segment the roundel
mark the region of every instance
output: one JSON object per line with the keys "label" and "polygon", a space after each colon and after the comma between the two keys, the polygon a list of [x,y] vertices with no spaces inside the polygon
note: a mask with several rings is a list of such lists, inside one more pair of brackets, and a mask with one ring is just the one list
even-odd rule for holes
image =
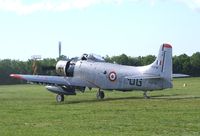
{"label": "roundel", "polygon": [[109,80],[111,81],[115,81],[117,78],[117,76],[115,72],[110,72],[109,75]]}

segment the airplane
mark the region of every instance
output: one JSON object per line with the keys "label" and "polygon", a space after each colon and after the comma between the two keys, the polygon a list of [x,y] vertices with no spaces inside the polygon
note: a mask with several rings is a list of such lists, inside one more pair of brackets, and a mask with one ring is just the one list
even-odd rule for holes
{"label": "airplane", "polygon": [[172,74],[172,45],[165,43],[160,46],[158,55],[156,59],[152,64],[144,66],[128,66],[116,64],[105,62],[105,60],[99,56],[92,54],[84,54],[79,58],[73,59],[66,61],[61,60],[57,62],[56,67],[56,71],[58,76],[30,75],[16,74],[11,74],[10,77],[14,78],[28,81],[28,83],[33,83],[46,85],[46,89],[51,92],[57,94],[56,99],[57,102],[64,102],[64,95],[76,95],[76,92],[79,91],[84,92],[88,87],[91,91],[92,88],[98,88],[97,95],[96,94],[97,99],[104,99],[105,95],[103,90],[114,90],[126,92],[127,91],[139,90],[143,91],[144,98],[150,98],[147,94],[148,91],[161,90],[174,87],[172,81],[173,77],[185,77],[188,75],[180,74]]}

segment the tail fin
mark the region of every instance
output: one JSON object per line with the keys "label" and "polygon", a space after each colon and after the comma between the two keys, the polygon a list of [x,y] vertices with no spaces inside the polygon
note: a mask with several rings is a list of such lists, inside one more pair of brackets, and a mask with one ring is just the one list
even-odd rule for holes
{"label": "tail fin", "polygon": [[163,84],[163,88],[171,88],[172,86],[172,46],[169,44],[162,44],[160,48],[159,53],[156,59],[150,66],[150,72],[160,76],[164,81]]}

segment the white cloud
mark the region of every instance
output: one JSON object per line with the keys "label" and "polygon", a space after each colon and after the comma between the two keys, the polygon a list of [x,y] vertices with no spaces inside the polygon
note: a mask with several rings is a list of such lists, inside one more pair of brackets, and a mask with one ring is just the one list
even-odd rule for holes
{"label": "white cloud", "polygon": [[[35,2],[33,2],[30,4],[25,3],[23,0],[0,0],[0,11],[7,11],[14,12],[18,14],[23,15],[29,14],[38,11],[64,11],[72,9],[83,9],[94,5],[101,4],[117,4],[119,5],[125,1],[134,2],[138,2],[143,1],[145,0],[55,0],[43,0]],[[200,10],[200,0],[173,0],[186,4],[190,9]],[[144,1],[149,1],[150,5],[155,5],[157,0],[146,0]],[[159,0],[162,1],[164,0]]]}
{"label": "white cloud", "polygon": [[177,1],[181,2],[185,4],[190,8],[194,10],[195,10],[199,11],[200,9],[200,0],[179,0]]}
{"label": "white cloud", "polygon": [[0,10],[7,11],[15,12],[18,14],[29,14],[38,11],[63,11],[71,9],[83,9],[94,5],[101,4],[118,4],[122,2],[124,0],[56,0],[58,1],[52,0],[41,0],[40,2],[36,2],[31,4],[27,4],[25,3],[21,0],[0,0]]}

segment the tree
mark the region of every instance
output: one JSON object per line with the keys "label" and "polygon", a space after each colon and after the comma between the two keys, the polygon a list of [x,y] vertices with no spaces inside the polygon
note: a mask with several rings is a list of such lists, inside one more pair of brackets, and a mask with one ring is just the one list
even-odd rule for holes
{"label": "tree", "polygon": [[181,54],[183,55],[175,56],[173,58],[173,71],[174,73],[178,73],[191,74],[192,72],[191,73],[191,68],[190,57],[188,55],[184,54]]}
{"label": "tree", "polygon": [[190,59],[192,67],[192,69],[191,69],[193,73],[193,76],[200,76],[200,52],[197,52],[193,54]]}
{"label": "tree", "polygon": [[148,55],[146,56],[141,58],[141,63],[144,67],[144,65],[148,65],[154,62],[156,58],[154,55]]}
{"label": "tree", "polygon": [[123,54],[119,55],[121,56],[115,56],[111,58],[112,62],[114,62],[118,64],[127,65],[128,65],[129,61],[129,59],[127,55]]}

